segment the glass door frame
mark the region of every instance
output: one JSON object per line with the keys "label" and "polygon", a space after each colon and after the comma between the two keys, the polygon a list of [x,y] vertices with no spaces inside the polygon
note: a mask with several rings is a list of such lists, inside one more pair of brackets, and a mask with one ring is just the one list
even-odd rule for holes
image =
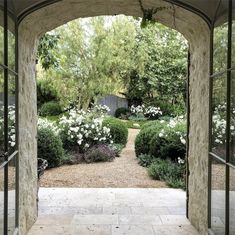
{"label": "glass door frame", "polygon": [[[4,199],[3,218],[3,227],[2,229],[3,235],[8,235],[9,223],[9,210],[8,206],[9,200],[9,181],[9,165],[12,160],[14,160],[15,173],[14,178],[14,188],[15,192],[14,203],[15,203],[14,208],[15,208],[14,215],[15,220],[14,222],[13,235],[19,234],[19,168],[18,145],[19,129],[18,124],[19,120],[18,109],[18,95],[19,91],[18,80],[18,30],[16,20],[8,10],[8,0],[4,0],[3,4],[3,33],[4,31],[3,40],[3,51],[4,55],[3,62],[0,67],[3,71],[3,79],[4,83],[3,87],[4,95],[3,101],[4,109],[4,118],[3,116],[4,124],[4,154],[0,157],[3,159],[0,165],[0,169],[4,171],[4,178],[3,182],[4,186],[4,191],[3,195]],[[9,122],[8,124],[9,116],[9,77],[12,76],[13,78],[15,90],[14,100],[15,108],[15,117],[14,121],[15,133],[15,143],[14,150],[10,152],[9,145]],[[8,35],[10,31],[9,22],[9,18],[14,23],[12,28],[14,37],[14,51],[13,60],[16,68],[10,68],[9,61],[9,40]]]}
{"label": "glass door frame", "polygon": [[[227,62],[226,60],[227,67],[223,70],[217,73],[214,73],[214,35],[215,21],[211,30],[210,41],[210,63],[209,98],[209,152],[208,185],[208,228],[209,234],[214,234],[211,228],[212,224],[211,217],[212,219],[212,161],[215,160],[219,162],[225,166],[225,203],[224,207],[225,211],[225,228],[224,235],[230,235],[230,173],[230,168],[235,169],[235,166],[230,162],[231,156],[231,121],[231,111],[232,77],[232,71],[235,71],[235,69],[232,65],[232,24],[233,18],[232,14],[234,13],[233,4],[233,0],[227,0],[228,8],[228,16],[227,20],[228,24],[227,43]],[[226,76],[226,134],[225,159],[213,152],[212,140],[213,138],[213,97],[214,79],[225,74]]]}

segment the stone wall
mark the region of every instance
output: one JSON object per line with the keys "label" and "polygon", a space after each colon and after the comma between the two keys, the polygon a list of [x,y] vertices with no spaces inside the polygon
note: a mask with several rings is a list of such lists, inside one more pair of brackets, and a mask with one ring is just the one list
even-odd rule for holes
{"label": "stone wall", "polygon": [[[90,0],[66,0],[48,6],[35,12],[28,16],[21,22],[19,39],[20,43],[19,51],[20,55],[20,69],[19,73],[20,83],[20,172],[20,198],[21,234],[25,234],[27,230],[35,220],[36,216],[36,194],[37,190],[36,181],[36,122],[37,118],[36,113],[35,67],[35,56],[36,40],[42,34],[74,19],[81,17],[122,14],[136,16],[142,16],[138,1],[124,0],[107,1],[103,0],[96,1]],[[159,12],[155,17],[157,21],[181,32],[189,42],[191,55],[190,78],[190,127],[189,156],[189,218],[192,224],[199,230],[200,234],[207,234],[207,208],[208,204],[207,197],[208,149],[208,98],[209,76],[209,29],[206,23],[198,16],[186,10],[172,5],[160,0],[146,0],[142,2],[146,8],[161,6],[169,6],[167,10]]]}

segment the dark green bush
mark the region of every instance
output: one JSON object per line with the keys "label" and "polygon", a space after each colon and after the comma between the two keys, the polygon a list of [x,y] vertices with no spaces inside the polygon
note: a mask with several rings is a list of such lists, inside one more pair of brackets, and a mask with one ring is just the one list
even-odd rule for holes
{"label": "dark green bush", "polygon": [[39,128],[38,131],[38,157],[41,158],[42,158],[48,161],[48,167],[53,168],[51,167],[56,167],[62,164],[64,157],[64,151],[62,146],[62,142],[60,138],[61,137],[56,136],[52,130],[45,128]]}
{"label": "dark green bush", "polygon": [[41,107],[40,112],[40,116],[46,117],[47,116],[54,116],[58,115],[62,113],[62,109],[59,103],[55,101],[49,101],[51,102],[44,103]]}
{"label": "dark green bush", "polygon": [[106,118],[103,122],[103,125],[109,128],[110,128],[110,132],[112,137],[112,139],[115,144],[121,144],[125,146],[127,142],[128,136],[128,130],[126,126],[122,121],[115,118],[108,117],[110,118]]}
{"label": "dark green bush", "polygon": [[100,145],[95,145],[87,150],[84,155],[84,158],[87,163],[103,161],[113,161],[113,160],[116,156],[116,154],[114,150],[107,145],[103,144],[98,144]]}
{"label": "dark green bush", "polygon": [[154,179],[164,181],[168,184],[168,186],[176,188],[180,188],[185,189],[186,185],[185,184],[185,164],[181,164],[173,162],[169,160],[156,159],[150,166],[148,169],[148,172],[150,176]]}
{"label": "dark green bush", "polygon": [[186,134],[185,126],[182,124],[178,124],[175,128],[171,128],[165,129],[164,135],[160,137],[158,133],[154,135],[150,142],[150,149],[149,154],[158,158],[165,159],[169,158],[174,161],[176,161],[179,157],[183,159],[184,159],[186,154],[186,145],[181,143],[180,136],[179,132],[180,133]]}
{"label": "dark green bush", "polygon": [[150,143],[152,139],[155,135],[159,134],[162,129],[164,126],[164,124],[163,124],[158,121],[152,121],[153,124],[144,128],[145,124],[142,128],[140,132],[137,136],[135,140],[135,150],[137,158],[141,154],[149,154],[150,150]]}
{"label": "dark green bush", "polygon": [[45,79],[39,79],[41,80],[37,80],[37,101],[38,107],[41,107],[41,105],[47,102],[52,101],[56,101],[58,99],[58,95],[56,90],[55,88],[50,81],[51,80]]}
{"label": "dark green bush", "polygon": [[118,118],[127,119],[130,114],[130,112],[129,108],[123,107],[119,107],[121,108],[117,108],[115,112],[115,117]]}

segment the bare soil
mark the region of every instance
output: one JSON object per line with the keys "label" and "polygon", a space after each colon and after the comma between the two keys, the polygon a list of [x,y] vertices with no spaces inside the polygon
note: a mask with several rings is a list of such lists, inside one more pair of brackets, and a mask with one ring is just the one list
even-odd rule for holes
{"label": "bare soil", "polygon": [[57,168],[46,170],[40,181],[40,187],[65,187],[98,188],[110,188],[108,187],[117,188],[156,188],[167,187],[165,183],[157,180],[153,180],[148,176],[147,169],[139,165],[137,159],[135,155],[134,146],[134,142],[139,130],[133,129],[129,129],[129,133],[127,146],[123,150],[120,157],[115,159],[113,162],[105,162],[86,164],[86,163],[74,165],[65,165]]}

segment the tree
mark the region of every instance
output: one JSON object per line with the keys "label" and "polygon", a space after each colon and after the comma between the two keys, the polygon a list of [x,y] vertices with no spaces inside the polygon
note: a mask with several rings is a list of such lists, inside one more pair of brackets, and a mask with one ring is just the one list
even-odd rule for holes
{"label": "tree", "polygon": [[57,46],[59,41],[59,36],[54,34],[46,33],[46,34],[42,36],[39,42],[37,57],[37,60],[40,60],[41,66],[42,64],[43,69],[47,70],[52,67],[53,68],[58,67],[58,63],[59,63],[57,58],[53,53],[56,48],[57,50]]}
{"label": "tree", "polygon": [[92,101],[96,100],[100,97],[104,95],[117,93],[121,90],[125,89],[123,79],[123,74],[127,75],[131,70],[136,69],[140,74],[144,67],[140,65],[144,60],[142,52],[134,53],[133,49],[135,46],[135,25],[133,19],[121,16],[110,22],[108,21],[113,18],[98,17],[85,20],[75,20],[55,30],[52,34],[60,35],[60,42],[57,49],[53,51],[53,55],[59,62],[59,66],[48,70],[44,75],[56,86],[59,91],[61,102],[65,105],[73,104],[80,108],[86,109]]}
{"label": "tree", "polygon": [[[134,100],[138,102],[148,101],[150,99],[158,99],[171,104],[182,102],[185,91],[185,83],[187,63],[187,46],[186,42],[180,34],[159,24],[149,24],[142,30],[140,20],[132,17],[119,16],[115,17],[98,17],[76,20],[54,30],[48,35],[59,35],[60,40],[53,43],[48,43],[48,38],[45,44],[49,45],[50,51],[43,54],[56,59],[58,66],[43,66],[48,70],[39,72],[39,77],[49,80],[51,84],[55,87],[60,101],[63,106],[67,106],[71,104],[84,109],[104,95],[121,93],[126,95],[129,100]],[[45,59],[46,62],[51,60]],[[52,45],[57,47],[52,48]]]}
{"label": "tree", "polygon": [[184,101],[185,95],[187,68],[187,45],[186,41],[179,33],[160,24],[157,23],[153,24],[148,24],[145,28],[141,29],[137,28],[136,45],[136,51],[140,47],[144,47],[148,58],[145,64],[143,76],[133,71],[132,75],[136,77],[130,77],[130,81],[127,87],[127,97],[130,99],[140,98],[144,101],[155,98],[161,101],[173,104],[176,103],[181,103]]}

